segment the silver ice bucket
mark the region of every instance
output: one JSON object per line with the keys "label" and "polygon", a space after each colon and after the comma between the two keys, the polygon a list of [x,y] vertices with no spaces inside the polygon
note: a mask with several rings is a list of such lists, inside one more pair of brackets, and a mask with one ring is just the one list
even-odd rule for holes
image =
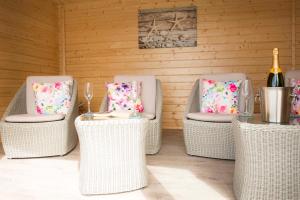
{"label": "silver ice bucket", "polygon": [[288,123],[289,121],[290,114],[291,110],[291,103],[293,98],[292,96],[292,92],[293,88],[291,87],[263,87],[260,91],[260,111],[261,109],[262,120],[266,122],[281,123]]}

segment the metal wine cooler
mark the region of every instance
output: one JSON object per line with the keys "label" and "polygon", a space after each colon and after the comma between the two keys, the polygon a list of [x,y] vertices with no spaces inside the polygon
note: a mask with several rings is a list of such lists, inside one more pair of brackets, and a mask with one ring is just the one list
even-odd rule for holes
{"label": "metal wine cooler", "polygon": [[262,118],[262,120],[266,122],[281,123],[288,123],[291,111],[291,104],[293,99],[292,92],[293,88],[291,87],[263,87],[260,91],[260,107]]}

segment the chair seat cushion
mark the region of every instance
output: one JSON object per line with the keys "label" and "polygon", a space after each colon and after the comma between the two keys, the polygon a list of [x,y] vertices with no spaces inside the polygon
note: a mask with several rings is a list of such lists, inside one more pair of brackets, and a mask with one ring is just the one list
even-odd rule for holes
{"label": "chair seat cushion", "polygon": [[155,115],[151,113],[147,113],[143,112],[144,113],[140,113],[142,117],[143,117],[147,119],[151,120],[155,118]]}
{"label": "chair seat cushion", "polygon": [[199,113],[189,113],[187,114],[187,118],[194,120],[202,121],[213,122],[232,122],[232,121],[236,115],[232,114],[223,114],[207,113],[203,113],[197,112]]}
{"label": "chair seat cushion", "polygon": [[11,115],[6,117],[5,120],[5,121],[10,122],[30,123],[47,122],[62,120],[64,119],[65,115],[61,114],[43,115],[24,114],[23,114],[18,114],[20,115]]}

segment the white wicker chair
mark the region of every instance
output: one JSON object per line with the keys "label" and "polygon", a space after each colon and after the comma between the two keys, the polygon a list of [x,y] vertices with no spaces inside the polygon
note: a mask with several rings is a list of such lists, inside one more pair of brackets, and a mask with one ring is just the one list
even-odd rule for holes
{"label": "white wicker chair", "polygon": [[[124,82],[133,80],[142,81],[142,100],[144,103],[145,112],[151,112],[155,115],[154,119],[149,120],[149,126],[148,131],[146,135],[146,154],[156,154],[160,150],[161,144],[161,134],[162,112],[162,93],[160,80],[156,79],[152,76],[121,76],[123,75],[114,77],[114,81],[122,81]],[[101,104],[100,108],[100,112],[106,112],[108,109],[108,104],[107,95],[105,95]],[[147,85],[151,79],[154,79],[154,86],[150,85]]]}
{"label": "white wicker chair", "polygon": [[[27,103],[28,99],[28,87],[26,87],[29,83],[24,83],[13,98],[6,110],[0,122],[0,130],[3,147],[7,158],[17,158],[40,157],[62,155],[64,155],[71,151],[77,144],[77,136],[74,123],[75,118],[78,114],[77,99],[77,84],[74,80],[72,93],[71,106],[69,111],[63,120],[46,122],[32,123],[16,123],[8,122],[5,120],[7,116],[22,114],[27,114],[29,108]],[[35,77],[39,80],[43,80],[45,78],[46,82],[52,82],[49,80],[64,80],[71,77],[57,76],[51,77]]]}
{"label": "white wicker chair", "polygon": [[[205,75],[201,76],[199,80],[196,81],[194,85],[187,103],[183,121],[184,127],[184,137],[187,154],[191,155],[207,157],[225,159],[234,159],[234,146],[232,125],[231,120],[223,120],[227,122],[222,122],[222,116],[217,114],[213,117],[221,119],[219,120],[198,120],[190,119],[187,115],[190,113],[196,113],[200,112],[201,102],[199,92],[201,89],[201,82],[202,78],[222,81],[231,80],[245,80],[247,75],[240,73],[227,73],[229,74]],[[253,105],[254,101],[252,95],[249,101],[248,107],[248,111],[253,112]],[[243,102],[245,100],[240,96],[240,111],[244,110]]]}

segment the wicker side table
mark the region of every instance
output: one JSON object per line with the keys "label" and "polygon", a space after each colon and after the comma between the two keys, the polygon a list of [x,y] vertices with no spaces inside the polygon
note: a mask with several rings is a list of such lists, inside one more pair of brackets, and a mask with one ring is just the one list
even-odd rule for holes
{"label": "wicker side table", "polygon": [[75,125],[78,133],[80,144],[80,190],[82,194],[103,194],[124,192],[141,188],[147,186],[147,176],[145,154],[145,140],[148,124],[148,119],[119,119],[82,121],[79,115],[75,121]]}
{"label": "wicker side table", "polygon": [[242,118],[238,118],[233,122],[234,126],[234,136],[236,151],[234,178],[234,192],[237,199],[248,200],[252,199],[277,200],[300,200],[300,125],[286,125],[261,123],[257,116],[253,119],[243,120]]}

